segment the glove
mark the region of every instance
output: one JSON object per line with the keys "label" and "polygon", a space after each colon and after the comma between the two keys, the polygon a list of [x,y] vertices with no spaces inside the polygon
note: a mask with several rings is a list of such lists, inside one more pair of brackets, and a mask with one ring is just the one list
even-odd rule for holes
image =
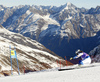
{"label": "glove", "polygon": [[70,60],[74,59],[72,58],[71,56]]}

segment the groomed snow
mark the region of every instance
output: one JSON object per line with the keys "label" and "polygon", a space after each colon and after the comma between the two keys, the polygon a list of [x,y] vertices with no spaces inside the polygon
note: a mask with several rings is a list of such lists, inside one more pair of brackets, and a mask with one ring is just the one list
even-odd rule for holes
{"label": "groomed snow", "polygon": [[[23,75],[14,76],[2,77],[0,78],[0,82],[99,82],[100,80],[100,66],[96,66],[97,67],[86,68],[78,69],[63,71],[58,71],[53,69],[53,70],[44,71],[40,72],[35,72]],[[100,63],[98,64],[100,65]]]}

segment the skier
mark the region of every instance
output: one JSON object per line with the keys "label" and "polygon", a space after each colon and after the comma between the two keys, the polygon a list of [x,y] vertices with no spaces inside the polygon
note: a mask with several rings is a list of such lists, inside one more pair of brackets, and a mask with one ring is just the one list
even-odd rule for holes
{"label": "skier", "polygon": [[77,56],[76,56],[72,58],[71,56],[70,60],[75,59],[81,57],[82,60],[79,61],[79,65],[83,65],[90,64],[91,63],[91,59],[89,55],[88,54],[84,52],[79,49],[75,52]]}

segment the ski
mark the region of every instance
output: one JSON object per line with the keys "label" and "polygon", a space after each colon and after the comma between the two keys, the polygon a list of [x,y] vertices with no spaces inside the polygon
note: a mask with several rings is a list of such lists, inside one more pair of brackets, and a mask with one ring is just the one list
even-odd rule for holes
{"label": "ski", "polygon": [[69,67],[60,69],[57,70],[60,71],[69,70],[80,69],[85,68],[89,68],[97,66],[100,66],[100,65],[96,65],[92,64],[94,65],[87,65],[83,66],[85,65],[81,66],[77,66],[79,65],[73,67]]}

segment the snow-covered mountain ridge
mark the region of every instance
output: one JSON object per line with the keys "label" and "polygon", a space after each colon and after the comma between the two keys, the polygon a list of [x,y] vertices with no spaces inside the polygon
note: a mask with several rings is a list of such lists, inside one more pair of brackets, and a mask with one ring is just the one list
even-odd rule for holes
{"label": "snow-covered mountain ridge", "polygon": [[[1,9],[0,13],[1,19],[0,23],[6,28],[12,31],[21,33],[22,34],[28,36],[26,35],[33,36],[32,38],[38,40],[39,40],[40,37],[44,37],[45,35],[44,36],[44,31],[48,31],[49,27],[51,30],[48,32],[52,32],[51,35],[55,35],[53,34],[60,35],[62,37],[66,36],[69,37],[69,32],[70,34],[72,30],[70,28],[66,29],[65,26],[66,23],[77,16],[76,14],[87,11],[87,9],[84,9],[78,8],[72,4],[71,3],[67,3],[64,5],[59,6],[61,7],[51,6],[37,6],[35,5],[31,6],[27,5],[23,5],[12,7],[5,7],[5,9],[2,5],[0,9]],[[52,25],[56,27],[56,29],[52,28],[53,27],[48,25]],[[65,30],[63,33],[64,28]],[[46,35],[48,34],[47,32]],[[72,34],[71,35],[72,37]]]}
{"label": "snow-covered mountain ridge", "polygon": [[[48,49],[46,48],[41,44],[36,41],[31,39],[27,37],[25,37],[20,34],[14,33],[9,31],[0,25],[0,74],[6,73],[4,72],[6,71],[8,75],[12,73],[10,73],[11,68],[10,55],[10,51],[9,46],[11,46],[13,50],[14,46],[16,47],[17,57],[18,59],[20,72],[23,73],[23,67],[24,65],[26,72],[27,70],[30,71],[37,71],[51,68],[55,68],[59,66],[58,65],[57,60],[58,62],[61,58],[62,64],[63,65],[65,65],[64,61],[65,62],[62,58],[58,56],[54,53]],[[14,71],[17,71],[17,63],[15,59],[12,59],[12,62]]]}
{"label": "snow-covered mountain ridge", "polygon": [[[58,7],[54,6],[41,6],[31,5],[33,6],[27,5],[23,5],[11,7],[7,7],[1,6],[0,9],[0,24],[1,24],[7,29],[11,31],[19,33],[38,41],[44,45],[46,47],[53,51],[57,54],[63,57],[67,54],[67,56],[72,56],[73,53],[73,56],[76,49],[79,48],[87,52],[87,53],[96,46],[99,44],[93,44],[92,41],[94,40],[92,39],[93,37],[96,39],[95,42],[97,41],[98,43],[97,37],[95,37],[100,30],[100,7],[98,6],[95,8],[87,9],[83,8],[79,8],[74,5],[71,3],[67,3]],[[87,44],[91,48],[85,48]],[[91,44],[92,43],[92,46]],[[85,45],[82,45],[83,44]]]}

